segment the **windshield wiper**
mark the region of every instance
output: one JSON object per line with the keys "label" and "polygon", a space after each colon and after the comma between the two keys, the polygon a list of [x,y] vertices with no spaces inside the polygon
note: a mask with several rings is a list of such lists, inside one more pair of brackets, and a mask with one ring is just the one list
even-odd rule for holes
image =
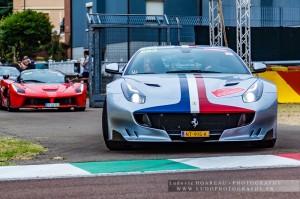
{"label": "windshield wiper", "polygon": [[158,73],[150,72],[144,72],[140,73],[135,73],[138,74],[156,74]]}
{"label": "windshield wiper", "polygon": [[180,70],[176,71],[168,71],[165,73],[219,73],[221,72],[213,71],[207,71],[203,70],[205,71],[201,70]]}
{"label": "windshield wiper", "polygon": [[32,80],[28,79],[30,80],[21,80],[21,82],[34,82],[41,83],[45,83],[45,82],[38,80]]}
{"label": "windshield wiper", "polygon": [[223,72],[215,71],[203,71],[203,73],[221,73]]}
{"label": "windshield wiper", "polygon": [[178,70],[174,71],[168,71],[165,73],[203,73],[206,71],[200,70]]}
{"label": "windshield wiper", "polygon": [[178,70],[174,71],[168,71],[165,73],[203,73],[203,71],[201,70]]}

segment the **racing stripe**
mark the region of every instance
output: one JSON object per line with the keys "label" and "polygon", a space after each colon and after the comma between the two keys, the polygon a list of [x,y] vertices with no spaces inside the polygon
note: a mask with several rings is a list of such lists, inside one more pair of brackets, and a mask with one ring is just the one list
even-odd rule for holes
{"label": "racing stripe", "polygon": [[180,101],[178,103],[174,104],[159,106],[151,107],[143,109],[136,111],[136,113],[190,113],[190,104],[189,91],[189,87],[187,78],[185,74],[178,74],[179,79],[180,83],[181,97]]}
{"label": "racing stripe", "polygon": [[199,99],[199,112],[204,113],[235,113],[244,112],[242,113],[249,112],[254,112],[251,110],[238,107],[231,106],[225,105],[214,104],[210,102],[209,101],[207,97],[206,91],[204,78],[199,74],[194,74],[194,75],[196,79],[197,86]]}
{"label": "racing stripe", "polygon": [[189,90],[190,104],[190,112],[193,113],[199,113],[199,101],[198,92],[194,92],[197,91],[197,84],[195,76],[191,74],[187,74],[186,76],[187,78]]}

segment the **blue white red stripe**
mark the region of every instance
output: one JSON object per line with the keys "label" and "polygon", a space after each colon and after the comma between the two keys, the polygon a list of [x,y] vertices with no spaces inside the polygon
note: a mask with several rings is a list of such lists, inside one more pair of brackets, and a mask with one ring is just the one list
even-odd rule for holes
{"label": "blue white red stripe", "polygon": [[225,105],[215,104],[209,101],[207,95],[206,91],[205,78],[198,74],[179,74],[178,77],[179,77],[181,93],[181,98],[179,102],[175,104],[160,106],[152,107],[143,109],[136,112],[143,113],[147,112],[150,113],[248,113],[253,111],[248,109],[232,106]]}

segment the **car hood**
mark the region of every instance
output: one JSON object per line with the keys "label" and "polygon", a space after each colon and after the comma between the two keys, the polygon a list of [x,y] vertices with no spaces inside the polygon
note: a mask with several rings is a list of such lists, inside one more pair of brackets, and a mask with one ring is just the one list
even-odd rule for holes
{"label": "car hood", "polygon": [[[240,96],[259,78],[251,75],[221,74],[164,74],[162,75],[132,75],[124,78],[125,81],[130,83],[147,96],[155,97],[160,98],[190,98],[194,96],[200,99],[203,98],[224,98]],[[193,95],[198,92],[198,95]]]}
{"label": "car hood", "polygon": [[58,93],[69,92],[73,92],[74,90],[75,89],[79,87],[81,85],[73,84],[66,83],[64,84],[15,84],[20,88],[22,87],[25,91],[27,93],[43,93],[54,92]]}

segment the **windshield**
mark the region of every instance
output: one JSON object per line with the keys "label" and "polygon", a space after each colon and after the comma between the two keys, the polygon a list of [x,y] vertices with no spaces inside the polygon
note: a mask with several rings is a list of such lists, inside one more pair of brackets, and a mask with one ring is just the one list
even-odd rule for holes
{"label": "windshield", "polygon": [[29,82],[36,83],[65,83],[65,75],[58,71],[46,69],[46,70],[41,69],[37,69],[35,70],[29,70],[22,72],[20,77],[19,80],[22,83],[31,83]]}
{"label": "windshield", "polygon": [[250,74],[250,73],[246,66],[232,50],[224,48],[202,47],[203,48],[195,47],[180,47],[176,48],[157,48],[142,50],[136,53],[129,64],[125,70],[125,75],[138,74],[151,74],[174,73],[219,73],[242,74]]}
{"label": "windshield", "polygon": [[17,76],[21,73],[14,67],[10,67],[0,66],[0,76],[7,75],[13,76]]}

